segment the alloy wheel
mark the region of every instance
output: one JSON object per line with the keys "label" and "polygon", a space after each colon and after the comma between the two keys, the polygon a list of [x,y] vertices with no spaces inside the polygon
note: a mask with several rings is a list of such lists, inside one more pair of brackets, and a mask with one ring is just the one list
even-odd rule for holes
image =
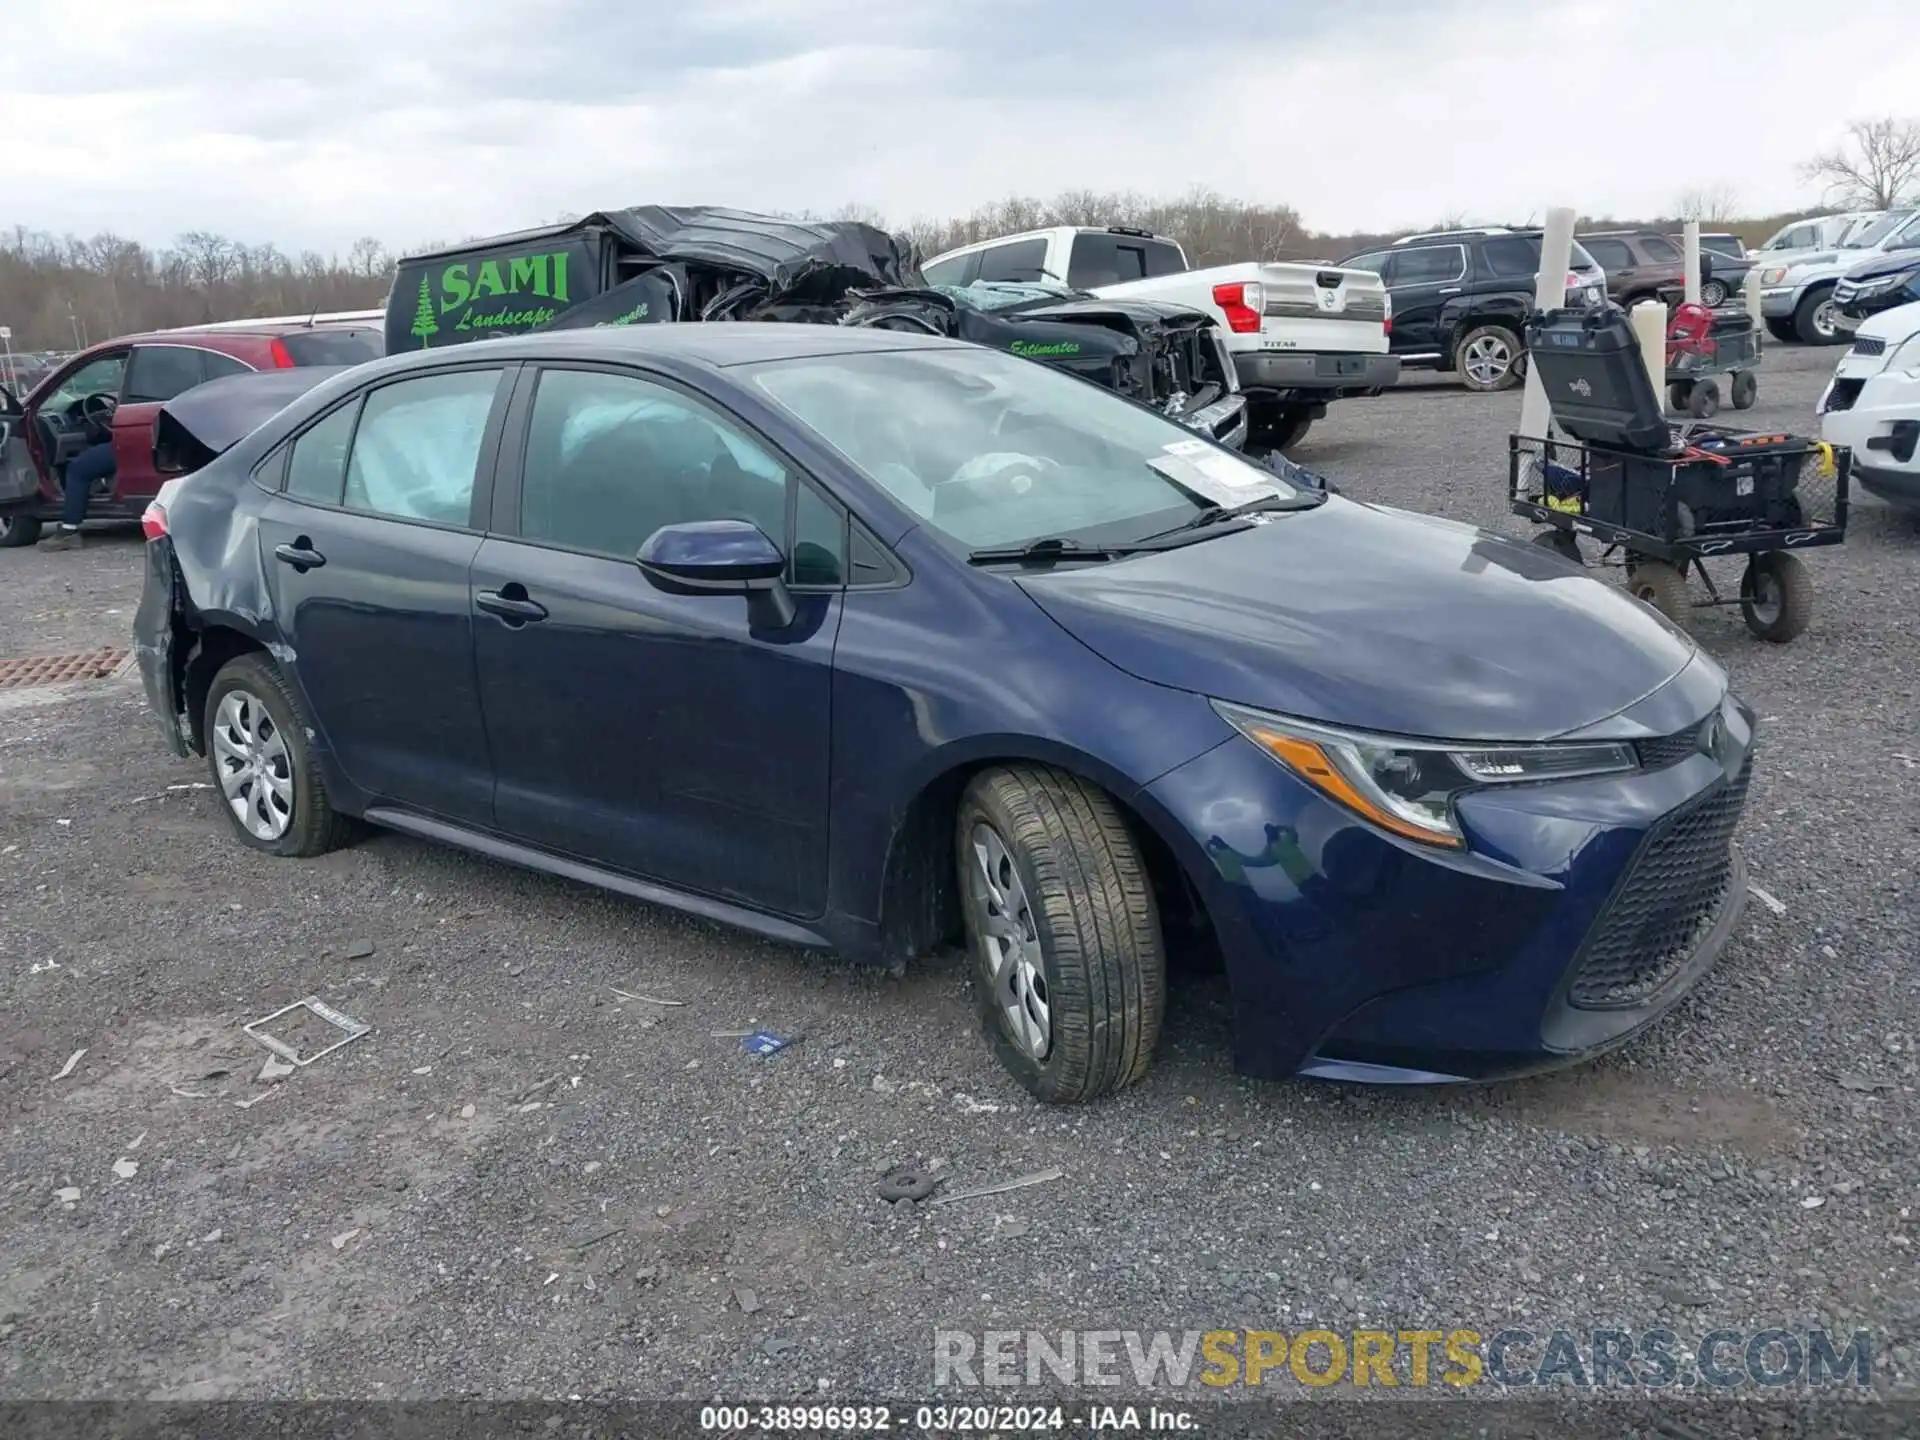
{"label": "alloy wheel", "polygon": [[1498,383],[1513,366],[1513,354],[1509,344],[1495,336],[1484,335],[1473,340],[1466,348],[1464,356],[1464,367],[1471,378],[1477,385],[1488,388]]}
{"label": "alloy wheel", "polygon": [[1005,1021],[1009,1040],[1031,1059],[1044,1061],[1052,1042],[1048,989],[1035,920],[1020,872],[1003,838],[988,824],[976,824],[970,839],[974,862],[968,869],[968,898],[982,950],[986,984]]}
{"label": "alloy wheel", "polygon": [[273,842],[285,834],[293,818],[294,775],[289,747],[263,702],[248,690],[236,689],[227,693],[218,704],[211,739],[223,798],[249,834],[262,841]]}
{"label": "alloy wheel", "polygon": [[1822,340],[1832,340],[1837,332],[1835,306],[1831,298],[1821,302],[1813,311],[1811,319],[1812,327]]}

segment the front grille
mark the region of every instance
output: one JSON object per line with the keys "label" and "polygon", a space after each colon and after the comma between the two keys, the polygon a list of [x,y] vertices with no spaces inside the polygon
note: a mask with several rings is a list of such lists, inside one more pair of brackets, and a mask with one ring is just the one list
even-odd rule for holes
{"label": "front grille", "polygon": [[1726,902],[1732,875],[1732,840],[1744,806],[1750,774],[1750,755],[1735,779],[1721,785],[1660,826],[1642,846],[1594,930],[1576,970],[1568,996],[1569,1003],[1579,1009],[1616,1009],[1642,1006],[1659,993],[1687,963]]}
{"label": "front grille", "polygon": [[1836,285],[1833,299],[1836,304],[1842,304],[1854,298],[1858,288],[1853,283],[1842,281]]}
{"label": "front grille", "polygon": [[1660,769],[1676,764],[1699,752],[1699,723],[1673,735],[1636,741],[1641,767],[1648,769]]}
{"label": "front grille", "polygon": [[1860,336],[1855,339],[1851,347],[1852,353],[1863,356],[1879,356],[1885,353],[1887,343],[1883,338]]}

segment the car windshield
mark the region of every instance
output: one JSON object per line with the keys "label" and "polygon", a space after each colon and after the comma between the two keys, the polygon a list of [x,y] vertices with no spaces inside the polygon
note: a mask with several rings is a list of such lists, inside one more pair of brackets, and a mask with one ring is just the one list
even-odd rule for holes
{"label": "car windshield", "polygon": [[1133,544],[1186,524],[1208,509],[1266,499],[1296,508],[1314,504],[1322,497],[1295,488],[1270,471],[1098,386],[1032,361],[982,349],[954,348],[826,355],[762,363],[748,369],[755,387],[824,440],[938,534],[969,550],[1015,547],[1046,538],[1092,547]]}
{"label": "car windshield", "polygon": [[1898,228],[1916,218],[1916,211],[1900,211],[1887,214],[1844,238],[1838,248],[1861,249],[1874,247]]}

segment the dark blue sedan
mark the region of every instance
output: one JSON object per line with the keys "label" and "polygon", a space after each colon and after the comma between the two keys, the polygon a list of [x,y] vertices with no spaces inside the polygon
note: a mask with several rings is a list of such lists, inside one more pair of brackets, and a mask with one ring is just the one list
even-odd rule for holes
{"label": "dark blue sedan", "polygon": [[162,495],[147,518],[149,572],[135,637],[147,691],[169,745],[205,756],[239,841],[278,856],[315,856],[367,821],[807,945],[889,963],[965,937],[986,1032],[1006,1065],[1043,1100],[1086,1101],[1142,1076],[1162,1026],[1168,935],[1224,957],[1244,1071],[1398,1081],[1481,1078],[1547,1067],[1622,1042],[1675,1003],[1717,957],[1746,890],[1733,838],[1746,794],[1755,723],[1716,665],[1653,611],[1537,548],[1293,483],[1105,390],[1026,360],[929,337],[808,325],[687,325],[545,335],[389,358],[331,377]]}

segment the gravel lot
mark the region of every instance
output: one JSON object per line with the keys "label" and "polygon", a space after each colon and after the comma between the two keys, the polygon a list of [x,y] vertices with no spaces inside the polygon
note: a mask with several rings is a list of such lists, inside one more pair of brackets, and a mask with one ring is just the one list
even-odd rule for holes
{"label": "gravel lot", "polygon": [[[1410,1091],[1245,1082],[1230,1071],[1223,982],[1178,975],[1159,1063],[1139,1088],[1087,1111],[1044,1110],[1004,1079],[980,1042],[954,961],[876,974],[389,834],[312,863],[266,861],[226,837],[199,768],[162,752],[132,678],[0,697],[0,1388],[9,1397],[926,1396],[932,1326],[1031,1328],[1590,1326],[1873,1328],[1880,1383],[1916,1387],[1920,1178],[1920,952],[1914,896],[1920,837],[1920,525],[1886,510],[1859,510],[1847,546],[1818,555],[1814,628],[1784,649],[1751,641],[1735,610],[1705,616],[1698,631],[1766,718],[1744,838],[1754,880],[1786,907],[1752,905],[1725,963],[1676,1014],[1622,1054],[1569,1074],[1495,1087]],[[1521,402],[1423,379],[1335,409],[1300,452],[1354,495],[1521,532],[1504,513],[1505,438]],[[0,658],[124,643],[139,589],[138,539],[114,536],[73,555],[0,552]],[[238,1025],[313,993],[374,1031],[273,1088]],[[956,1189],[1057,1167],[1059,1182],[900,1215],[873,1194],[889,1165],[939,1160]],[[1753,422],[1807,428],[1834,351],[1774,350]],[[801,1038],[766,1059],[715,1033],[753,1027]]]}

